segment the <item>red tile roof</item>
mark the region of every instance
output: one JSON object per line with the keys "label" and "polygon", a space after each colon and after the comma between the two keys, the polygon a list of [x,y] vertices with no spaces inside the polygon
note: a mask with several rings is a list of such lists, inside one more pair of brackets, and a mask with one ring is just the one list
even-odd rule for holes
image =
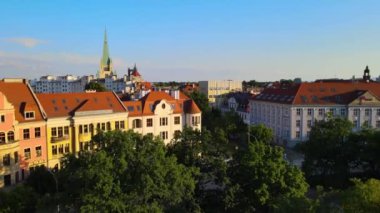
{"label": "red tile roof", "polygon": [[112,112],[127,112],[120,100],[115,93],[111,92],[100,92],[88,93],[82,92],[84,93],[66,93],[44,94],[37,94],[38,98],[46,112],[48,117],[60,117],[73,116],[75,112],[93,111],[104,110],[112,110]]}
{"label": "red tile roof", "polygon": [[374,82],[357,82],[341,81],[339,82],[319,82],[303,83],[286,88],[269,88],[265,89],[262,93],[254,97],[253,96],[253,100],[300,105],[325,105],[348,104],[363,94],[367,91],[380,98],[380,83]]}
{"label": "red tile roof", "polygon": [[[39,121],[44,120],[43,109],[40,108],[38,101],[35,96],[28,84],[26,84],[25,80],[19,79],[10,81],[6,79],[0,80],[0,91],[6,96],[8,101],[15,107],[15,117],[17,121],[22,122],[28,122]],[[25,119],[24,114],[25,111],[34,111],[35,115],[35,119]]]}

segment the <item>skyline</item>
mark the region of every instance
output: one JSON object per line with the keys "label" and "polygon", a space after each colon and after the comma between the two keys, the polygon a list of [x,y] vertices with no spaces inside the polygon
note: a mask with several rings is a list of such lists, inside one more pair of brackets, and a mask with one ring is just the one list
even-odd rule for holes
{"label": "skyline", "polygon": [[0,78],[13,77],[38,78],[43,75],[95,75],[98,69],[102,51],[104,29],[107,28],[108,42],[115,69],[119,76],[126,74],[128,68],[135,63],[146,81],[195,81],[215,79],[224,79],[270,81],[282,79],[292,79],[298,77],[309,81],[321,78],[350,78],[354,75],[360,78],[366,65],[370,67],[372,78],[380,76],[380,45],[377,40],[380,36],[380,15],[376,10],[380,3],[375,1],[332,1],[323,0],[318,2],[306,1],[268,1],[262,2],[250,1],[113,1],[107,4],[101,1],[92,1],[91,5],[85,2],[67,2],[54,3],[46,1],[23,2],[19,1],[4,2],[0,8],[2,29],[0,35]]}

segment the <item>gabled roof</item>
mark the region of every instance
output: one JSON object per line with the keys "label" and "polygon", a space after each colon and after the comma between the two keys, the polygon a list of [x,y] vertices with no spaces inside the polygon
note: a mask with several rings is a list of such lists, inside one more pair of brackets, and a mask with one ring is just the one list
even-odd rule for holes
{"label": "gabled roof", "polygon": [[346,81],[332,82],[313,82],[309,83],[305,82],[288,88],[269,88],[265,89],[262,93],[254,97],[253,100],[259,101],[263,101],[299,105],[336,105],[343,104],[345,105],[351,102],[365,91],[370,91],[374,96],[380,97],[380,83],[374,82],[352,82]]}
{"label": "gabled roof", "polygon": [[[44,120],[43,110],[40,106],[37,99],[36,99],[35,95],[25,80],[21,79],[14,79],[10,80],[6,79],[0,80],[0,90],[6,97],[9,102],[14,106],[15,110],[15,117],[17,121],[22,122],[28,122],[39,121]],[[25,111],[34,111],[35,119],[25,119]]]}
{"label": "gabled roof", "polygon": [[81,93],[66,93],[44,94],[37,94],[38,99],[44,108],[47,114],[47,117],[61,117],[74,116],[75,112],[79,112],[109,110],[113,112],[126,112],[124,106],[114,92],[99,92],[89,93],[83,92]]}
{"label": "gabled roof", "polygon": [[156,106],[160,101],[165,100],[169,104],[170,104],[173,109],[173,113],[177,114],[186,113],[199,113],[201,112],[196,104],[184,94],[180,92],[179,95],[179,100],[175,99],[166,92],[158,91],[152,91],[137,101],[124,101],[123,103],[129,111],[129,116],[141,116],[152,115],[154,114],[154,110]]}
{"label": "gabled roof", "polygon": [[139,77],[141,76],[137,69],[135,69],[131,74],[132,76]]}

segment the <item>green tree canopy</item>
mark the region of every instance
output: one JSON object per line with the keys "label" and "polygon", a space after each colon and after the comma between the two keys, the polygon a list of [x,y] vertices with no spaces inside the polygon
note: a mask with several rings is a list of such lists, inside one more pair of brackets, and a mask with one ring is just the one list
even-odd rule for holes
{"label": "green tree canopy", "polygon": [[105,85],[95,82],[91,82],[87,84],[86,83],[85,89],[88,90],[96,90],[98,92],[103,92],[108,90],[103,86]]}
{"label": "green tree canopy", "polygon": [[228,168],[231,183],[226,193],[226,207],[230,210],[236,212],[266,211],[274,204],[277,199],[285,197],[302,197],[307,190],[308,186],[301,171],[294,166],[290,165],[284,160],[283,149],[279,147],[273,147],[259,140],[248,144],[248,149],[237,153],[232,163],[232,166]]}
{"label": "green tree canopy", "polygon": [[140,135],[132,132],[118,132],[113,132],[101,133],[94,138],[94,142],[98,147],[96,151],[80,153],[78,157],[71,155],[67,156],[63,162],[63,168],[60,172],[66,199],[66,205],[79,209],[84,212],[119,212],[123,211],[146,212],[169,211],[175,209],[197,209],[192,200],[196,182],[193,177],[197,175],[198,171],[192,167],[188,168],[177,163],[176,158],[167,154],[163,142],[159,139]]}

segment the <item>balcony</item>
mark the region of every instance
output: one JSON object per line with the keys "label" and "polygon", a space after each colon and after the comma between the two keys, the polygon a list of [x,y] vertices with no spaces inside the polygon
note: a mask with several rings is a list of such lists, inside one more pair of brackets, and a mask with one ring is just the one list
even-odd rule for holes
{"label": "balcony", "polygon": [[57,137],[53,137],[51,138],[51,142],[54,143],[64,141],[69,139],[69,135],[62,135],[64,136]]}
{"label": "balcony", "polygon": [[4,142],[0,142],[0,148],[1,150],[16,149],[14,148],[18,149],[19,145],[19,140],[13,140],[15,141]]}

